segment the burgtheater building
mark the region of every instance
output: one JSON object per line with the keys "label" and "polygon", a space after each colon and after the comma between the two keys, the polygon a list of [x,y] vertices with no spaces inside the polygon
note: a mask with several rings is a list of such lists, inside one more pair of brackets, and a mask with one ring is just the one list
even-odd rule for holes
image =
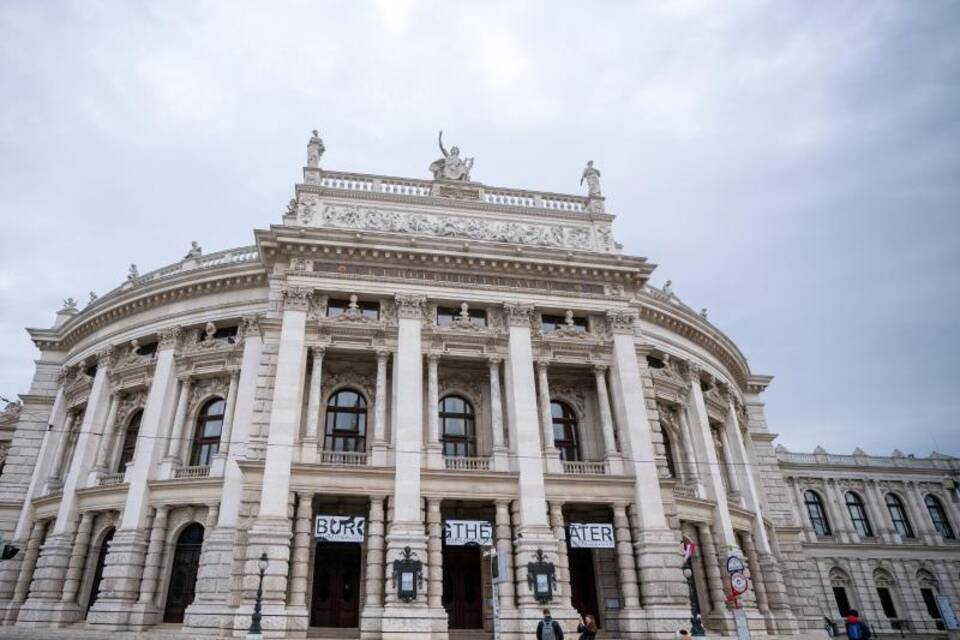
{"label": "burgtheater building", "polygon": [[[669,289],[650,285],[653,263],[621,253],[592,162],[584,171],[587,196],[493,187],[471,180],[473,161],[445,148],[429,180],[337,172],[320,168],[324,147],[316,132],[308,143],[307,166],[279,223],[254,232],[256,245],[207,254],[196,244],[175,264],[141,274],[133,264],[125,283],[80,309],[69,299],[51,328],[29,330],[40,353],[31,387],[0,419],[5,459],[0,480],[0,529],[7,544],[0,572],[0,637],[63,637],[75,631],[161,630],[186,636],[243,637],[258,605],[266,637],[422,639],[491,638],[496,619],[504,639],[530,638],[544,605],[571,631],[580,613],[594,615],[607,639],[667,638],[690,622],[692,602],[711,635],[734,635],[736,617],[757,636],[822,636],[824,621],[855,605],[873,619],[936,627],[929,603],[958,596],[956,459],[879,462],[863,455],[842,461],[775,451],[761,396],[772,377],[754,373],[734,343]],[[730,557],[750,579],[736,615],[728,603]],[[862,513],[873,523],[868,533],[847,515]]]}

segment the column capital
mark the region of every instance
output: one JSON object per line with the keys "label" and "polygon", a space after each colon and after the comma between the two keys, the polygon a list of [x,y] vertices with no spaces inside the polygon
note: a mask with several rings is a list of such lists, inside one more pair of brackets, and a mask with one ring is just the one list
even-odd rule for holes
{"label": "column capital", "polygon": [[486,359],[488,365],[490,369],[498,369],[500,365],[503,362],[503,358],[497,355],[489,355]]}
{"label": "column capital", "polygon": [[687,375],[690,382],[699,384],[701,381],[701,376],[702,370],[700,366],[696,363],[692,362],[687,362]]}
{"label": "column capital", "polygon": [[115,360],[115,357],[118,353],[116,348],[111,345],[102,350],[98,351],[95,355],[97,362],[98,369],[102,369],[109,370],[112,366]]}
{"label": "column capital", "polygon": [[538,373],[546,373],[549,367],[551,361],[546,358],[538,358],[535,363]]}
{"label": "column capital", "polygon": [[425,356],[427,360],[430,365],[436,365],[441,358],[441,353],[431,351],[426,353]]}
{"label": "column capital", "polygon": [[382,362],[385,363],[390,358],[391,352],[388,348],[376,348],[375,352],[378,364]]}
{"label": "column capital", "polygon": [[609,365],[602,363],[595,363],[592,367],[595,375],[601,376],[605,374],[609,369]]}
{"label": "column capital", "polygon": [[175,349],[177,346],[182,333],[182,328],[179,326],[174,326],[161,330],[159,333],[158,350]]}
{"label": "column capital", "polygon": [[423,310],[426,300],[425,296],[409,294],[396,294],[395,299],[397,310],[398,318],[405,319],[422,319]]}
{"label": "column capital", "polygon": [[636,312],[626,309],[611,309],[606,312],[606,318],[611,331],[615,334],[632,334],[634,330],[634,323],[637,318]]}
{"label": "column capital", "polygon": [[281,288],[282,307],[285,311],[288,310],[307,311],[313,294],[313,289],[309,288],[288,285]]}
{"label": "column capital", "polygon": [[508,326],[529,327],[531,322],[534,310],[534,306],[530,304],[516,303],[504,303],[504,310]]}
{"label": "column capital", "polygon": [[513,500],[510,498],[497,498],[493,500],[497,507],[501,507],[509,508],[510,504]]}
{"label": "column capital", "polygon": [[322,345],[316,345],[310,347],[310,351],[314,359],[318,359],[322,360],[325,355],[326,350],[326,346]]}
{"label": "column capital", "polygon": [[260,325],[261,316],[257,315],[250,315],[242,318],[241,323],[241,337],[245,339],[252,337],[258,337],[262,336],[262,329]]}

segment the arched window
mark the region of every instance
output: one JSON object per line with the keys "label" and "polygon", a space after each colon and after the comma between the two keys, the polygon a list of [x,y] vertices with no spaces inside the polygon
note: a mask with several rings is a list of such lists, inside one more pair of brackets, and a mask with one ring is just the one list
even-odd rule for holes
{"label": "arched window", "polygon": [[472,405],[464,398],[457,396],[447,396],[441,400],[439,408],[439,416],[443,449],[443,455],[451,457],[476,457],[475,413]]}
{"label": "arched window", "polygon": [[872,528],[862,498],[856,493],[851,491],[846,493],[846,505],[853,525],[859,536],[864,537],[873,537]]}
{"label": "arched window", "polygon": [[204,536],[204,527],[198,523],[192,523],[181,532],[177,539],[172,565],[167,598],[164,611],[163,622],[176,623],[183,623],[185,610],[194,600],[200,557]]}
{"label": "arched window", "polygon": [[123,443],[117,468],[117,473],[123,473],[134,457],[143,411],[138,409],[129,419],[126,426]]}
{"label": "arched window", "polygon": [[885,498],[885,502],[896,532],[903,538],[914,538],[915,535],[907,513],[902,500],[896,494],[888,493]]}
{"label": "arched window", "polygon": [[329,398],[327,406],[324,449],[330,451],[359,452],[365,451],[365,442],[367,407],[367,403],[363,395],[357,391],[350,389],[342,389]]}
{"label": "arched window", "polygon": [[955,534],[941,502],[935,495],[929,494],[925,497],[925,502],[932,522],[939,535],[945,539],[955,539]]}
{"label": "arched window", "polygon": [[667,470],[670,478],[676,478],[677,476],[676,464],[673,449],[673,445],[667,429],[663,428],[662,431],[662,436],[666,461]]}
{"label": "arched window", "polygon": [[551,410],[554,441],[554,445],[559,451],[561,460],[568,461],[580,461],[580,454],[578,436],[578,426],[576,416],[569,406],[562,402],[554,401],[550,404]]}
{"label": "arched window", "polygon": [[225,400],[216,398],[207,402],[201,409],[198,415],[190,462],[194,466],[209,466],[213,456],[218,452],[223,425],[223,421],[225,406]]}
{"label": "arched window", "polygon": [[804,494],[804,500],[810,521],[815,533],[818,537],[831,536],[831,530],[822,499],[819,494],[811,490],[807,490]]}

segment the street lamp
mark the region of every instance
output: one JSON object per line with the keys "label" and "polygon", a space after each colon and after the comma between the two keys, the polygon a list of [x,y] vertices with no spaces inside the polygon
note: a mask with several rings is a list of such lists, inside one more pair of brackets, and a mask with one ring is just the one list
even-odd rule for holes
{"label": "street lamp", "polygon": [[250,626],[246,638],[248,640],[262,640],[263,636],[261,624],[261,620],[262,588],[264,576],[268,565],[268,557],[266,552],[264,551],[258,560],[259,578],[258,587],[256,595],[255,604]]}
{"label": "street lamp", "polygon": [[683,565],[683,574],[686,579],[689,591],[689,597],[691,609],[691,636],[702,637],[706,635],[705,630],[702,625],[699,605],[699,601],[695,586],[693,570],[689,560]]}

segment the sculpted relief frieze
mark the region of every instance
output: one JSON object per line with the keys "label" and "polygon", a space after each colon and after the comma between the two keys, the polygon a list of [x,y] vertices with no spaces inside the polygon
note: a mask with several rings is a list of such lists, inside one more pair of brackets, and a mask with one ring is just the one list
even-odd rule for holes
{"label": "sculpted relief frieze", "polygon": [[579,250],[611,250],[613,243],[609,230],[605,228],[598,235],[595,247],[590,227],[491,220],[473,217],[437,215],[364,206],[327,204],[320,207],[314,202],[304,202],[299,208],[301,222],[305,225],[347,229],[383,231],[418,235],[457,238]]}

